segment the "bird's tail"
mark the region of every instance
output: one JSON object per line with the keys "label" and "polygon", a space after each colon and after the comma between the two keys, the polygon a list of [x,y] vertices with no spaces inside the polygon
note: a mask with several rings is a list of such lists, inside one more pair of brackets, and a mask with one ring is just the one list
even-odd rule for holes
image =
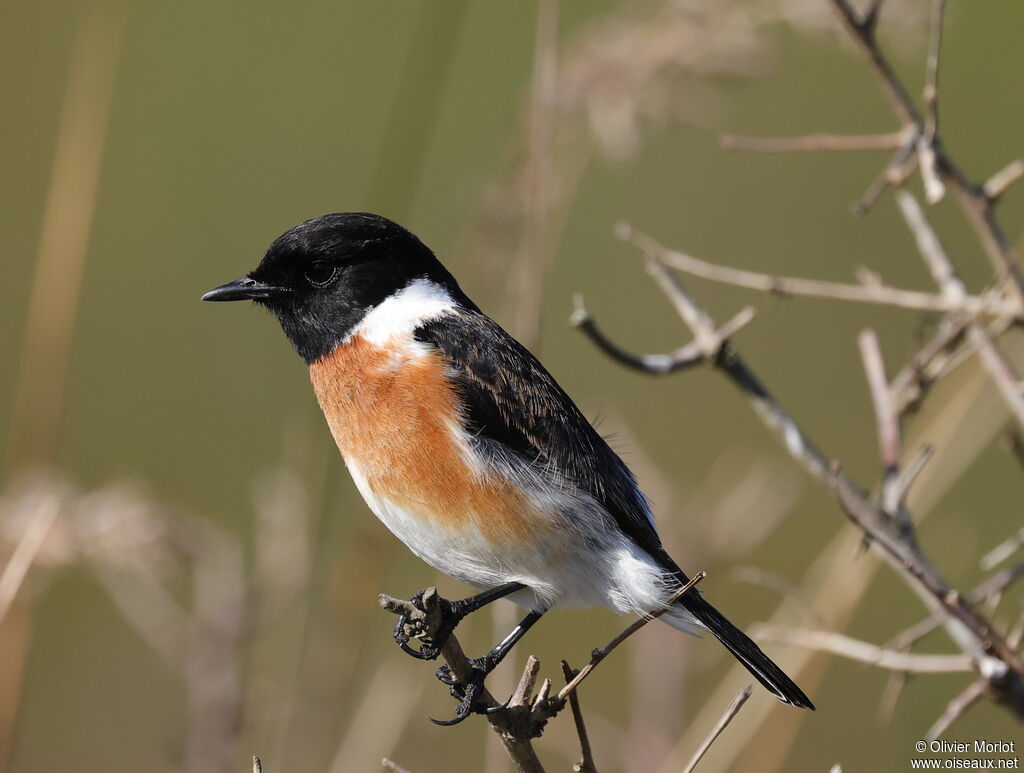
{"label": "bird's tail", "polygon": [[753,676],[782,702],[796,707],[814,710],[814,705],[805,694],[752,640],[730,622],[696,592],[691,590],[679,602],[682,614],[674,614],[670,611],[663,619],[675,627],[692,632],[695,627],[693,621],[697,622],[700,628],[710,631]]}

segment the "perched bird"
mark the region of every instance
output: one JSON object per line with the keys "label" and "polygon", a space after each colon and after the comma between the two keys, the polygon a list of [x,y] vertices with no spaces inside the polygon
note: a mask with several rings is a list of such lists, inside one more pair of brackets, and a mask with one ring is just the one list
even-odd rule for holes
{"label": "perched bird", "polygon": [[[316,396],[356,486],[375,515],[420,558],[447,575],[482,590],[480,594],[447,606],[444,629],[418,651],[408,646],[400,621],[395,637],[407,652],[425,658],[436,657],[448,634],[465,615],[504,595],[529,611],[521,623],[490,652],[474,661],[474,680],[459,685],[449,671],[438,674],[460,700],[454,723],[468,716],[485,677],[532,624],[553,606],[601,606],[619,613],[645,613],[662,607],[689,579],[663,548],[649,507],[631,472],[537,359],[472,302],[437,258],[415,235],[388,219],[367,213],[343,213],[311,218],[273,241],[257,268],[242,278],[208,291],[203,301],[252,300],[272,311],[308,368]],[[710,631],[780,702],[813,710],[811,701],[760,648],[692,588],[659,619],[685,632]]]}

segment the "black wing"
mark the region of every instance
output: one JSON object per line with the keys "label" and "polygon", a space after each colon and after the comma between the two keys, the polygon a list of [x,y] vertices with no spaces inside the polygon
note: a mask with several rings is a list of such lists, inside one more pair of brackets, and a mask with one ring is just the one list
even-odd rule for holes
{"label": "black wing", "polygon": [[416,339],[439,348],[454,367],[452,378],[465,406],[466,416],[472,430],[482,437],[497,441],[526,461],[552,464],[565,478],[594,497],[606,509],[628,536],[672,571],[680,571],[665,551],[650,519],[648,506],[629,469],[596,431],[543,365],[495,322],[476,310],[461,310],[455,314],[443,315],[415,330]]}

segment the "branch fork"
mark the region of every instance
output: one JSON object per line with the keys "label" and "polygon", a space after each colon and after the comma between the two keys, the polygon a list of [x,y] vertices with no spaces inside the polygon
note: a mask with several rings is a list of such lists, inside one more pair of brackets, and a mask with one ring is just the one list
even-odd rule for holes
{"label": "branch fork", "polygon": [[[843,472],[839,464],[826,458],[769,392],[727,341],[717,341],[713,356],[699,348],[718,329],[709,314],[698,304],[668,267],[699,273],[693,266],[699,266],[705,275],[719,271],[715,266],[663,248],[650,238],[619,227],[618,234],[638,247],[646,257],[648,270],[692,333],[701,361],[711,362],[745,394],[758,415],[782,440],[790,454],[830,490],[845,513],[935,615],[964,654],[942,667],[971,665],[997,701],[1010,707],[1020,717],[1024,717],[1024,661],[1015,649],[973,605],[946,582],[920,548],[906,503],[907,493],[932,452],[927,447],[903,469],[900,419],[910,403],[902,400],[906,369],[891,383],[887,376],[877,335],[868,329],[860,334],[859,343],[874,406],[884,473],[880,495],[876,498]],[[960,310],[968,295],[937,239],[927,226],[908,193],[899,200],[926,262],[941,291],[934,298],[949,305],[948,312]],[[602,335],[591,318],[577,313],[576,324],[596,345],[622,363],[648,374],[660,375],[673,370],[662,365],[674,355],[632,355]],[[985,345],[995,348],[978,322],[969,318],[962,324],[984,357]],[[945,325],[939,345],[929,344],[932,356],[938,356],[958,334],[958,322]],[[775,291],[778,282],[763,282],[764,275],[755,275],[764,291]],[[878,285],[860,285],[858,289],[876,292]],[[883,652],[879,659],[894,663],[894,657]],[[996,378],[1000,369],[989,363],[990,370]],[[723,269],[745,277],[753,273]],[[913,372],[920,372],[921,362],[916,362]],[[1019,314],[1019,306],[1011,311],[1015,319]],[[1004,381],[1009,384],[1012,378],[1003,372]],[[895,658],[902,666],[911,661]],[[939,661],[926,660],[932,667]],[[1017,400],[1024,401],[1017,389]]]}
{"label": "branch fork", "polygon": [[[682,587],[660,608],[632,623],[606,645],[592,651],[590,661],[580,671],[575,671],[563,660],[562,665],[567,684],[552,695],[552,680],[545,678],[534,693],[541,663],[535,656],[529,656],[517,686],[507,702],[500,704],[485,687],[481,689],[477,702],[486,710],[487,721],[500,740],[517,769],[523,773],[544,773],[531,741],[541,736],[548,721],[558,715],[567,705],[571,705],[582,750],[582,759],[579,770],[594,772],[594,767],[576,693],[579,686],[619,645],[650,622],[664,614],[674,604],[706,577],[705,572],[700,571]],[[443,622],[442,599],[435,588],[429,587],[414,602],[383,594],[378,595],[378,603],[383,609],[406,619],[406,633],[415,638],[430,639],[436,635]],[[441,656],[458,679],[465,682],[471,677],[472,666],[453,632],[442,647]]]}

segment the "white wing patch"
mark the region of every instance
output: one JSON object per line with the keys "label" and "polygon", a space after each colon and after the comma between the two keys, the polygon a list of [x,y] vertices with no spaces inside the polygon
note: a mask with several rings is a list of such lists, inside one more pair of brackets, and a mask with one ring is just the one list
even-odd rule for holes
{"label": "white wing patch", "polygon": [[370,310],[350,332],[345,340],[361,335],[373,344],[381,345],[394,336],[409,335],[426,321],[456,309],[457,305],[445,288],[425,278],[421,278],[414,281]]}

